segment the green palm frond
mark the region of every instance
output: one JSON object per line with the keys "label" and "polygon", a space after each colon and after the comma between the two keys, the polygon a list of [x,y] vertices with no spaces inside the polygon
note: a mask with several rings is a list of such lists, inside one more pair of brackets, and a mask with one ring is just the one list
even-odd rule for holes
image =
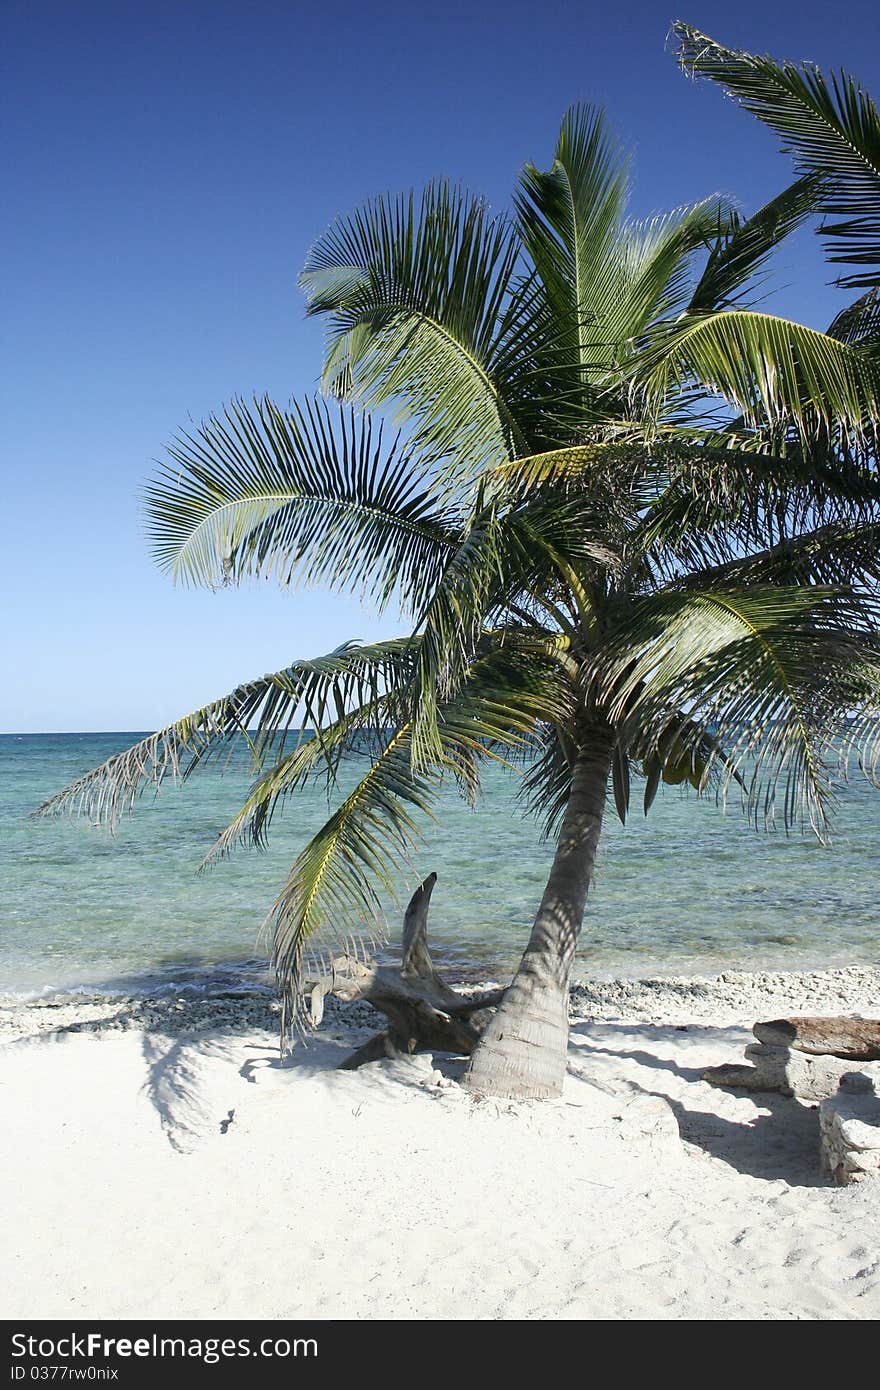
{"label": "green palm frond", "polygon": [[614,529],[614,520],[623,516],[634,526],[637,515],[656,503],[661,503],[674,487],[704,499],[714,484],[718,504],[731,505],[733,485],[779,472],[787,482],[793,470],[783,457],[747,451],[743,445],[758,446],[742,434],[731,446],[726,437],[718,444],[707,442],[707,430],[691,431],[677,426],[648,428],[624,422],[609,425],[605,437],[512,460],[493,473],[513,497],[538,500],[545,489],[562,485],[564,497],[580,489],[582,504],[595,523]]}
{"label": "green palm frond", "polygon": [[667,578],[691,571],[697,580],[706,567],[730,564],[803,534],[831,525],[844,535],[852,528],[870,527],[880,514],[880,480],[874,471],[836,459],[821,459],[795,445],[783,453],[748,453],[740,447],[720,448],[671,441],[663,446],[660,457],[668,473],[630,535],[632,552],[643,552]]}
{"label": "green palm frond", "polygon": [[748,796],[748,789],[738,769],[736,761],[730,756],[722,743],[700,719],[692,718],[683,711],[676,711],[659,729],[649,725],[637,733],[635,741],[628,744],[631,759],[641,759],[641,771],[645,779],[643,806],[645,816],[651,809],[661,782],[676,786],[687,784],[700,795],[713,787],[717,795],[723,796],[732,781]]}
{"label": "green palm frond", "polygon": [[824,836],[831,797],[827,760],[846,725],[845,713],[859,688],[859,673],[866,661],[877,661],[876,608],[871,599],[848,590],[814,587],[752,587],[657,593],[621,609],[618,627],[610,633],[608,646],[587,672],[588,687],[627,740],[640,747],[642,756],[662,752],[662,738],[676,712],[686,709],[694,730],[708,732],[726,751],[725,784],[738,772],[747,782],[747,809],[752,816],[772,823],[779,801],[784,827],[807,823]]}
{"label": "green palm frond", "polygon": [[686,309],[691,298],[694,254],[716,243],[720,235],[734,226],[735,215],[727,201],[717,196],[712,196],[699,203],[639,222],[629,222],[621,229],[618,252],[621,256],[623,272],[618,294],[608,309],[608,324],[616,343],[616,360],[620,362],[630,341],[638,341],[651,324]]}
{"label": "green palm frond", "polygon": [[459,688],[476,653],[486,615],[503,616],[519,603],[533,601],[535,596],[552,601],[553,584],[569,590],[574,586],[583,608],[588,602],[583,575],[619,570],[621,561],[608,537],[606,518],[596,513],[589,496],[551,492],[542,497],[532,497],[526,507],[505,507],[503,495],[480,493],[469,528],[449,562],[420,621],[418,696],[412,735],[414,756],[420,765],[439,756],[439,710],[442,702],[451,698]]}
{"label": "green palm frond", "polygon": [[310,313],[328,316],[324,388],[371,408],[390,404],[411,434],[453,463],[499,460],[518,450],[524,439],[516,416],[515,395],[500,366],[499,346],[516,280],[520,246],[513,227],[502,217],[491,214],[482,200],[472,198],[445,183],[434,183],[422,195],[376,200],[350,217],[340,218],[313,246],[300,279]]}
{"label": "green palm frond", "polygon": [[638,374],[644,389],[659,405],[672,392],[691,383],[722,397],[740,412],[752,429],[792,427],[808,440],[836,426],[858,441],[871,433],[880,410],[880,377],[870,355],[818,331],[766,313],[736,310],[686,318],[660,327],[642,356]]}
{"label": "green palm frond", "polygon": [[523,241],[535,265],[545,307],[547,335],[553,338],[563,375],[567,353],[568,376],[574,375],[582,390],[618,368],[633,341],[657,318],[687,304],[690,285],[692,255],[732,225],[733,215],[723,200],[713,196],[696,205],[639,222],[625,220],[629,183],[627,162],[609,132],[602,112],[590,107],[574,107],[564,119],[553,166],[548,172],[527,164],[515,200]]}
{"label": "green palm frond", "polygon": [[331,589],[360,591],[383,608],[394,595],[410,610],[424,601],[455,542],[455,520],[429,467],[402,447],[398,438],[385,445],[381,428],[347,410],[330,411],[322,401],[295,403],[286,412],[264,399],[251,407],[240,400],[202,425],[195,434],[181,436],[168,451],[173,461],[148,488],[146,499],[149,529],[157,561],[177,578],[214,585],[273,573],[283,585],[320,583]]}
{"label": "green palm frond", "polygon": [[609,429],[610,438],[596,440],[588,443],[567,445],[511,460],[495,469],[493,476],[514,496],[526,496],[552,484],[564,484],[589,489],[590,504],[599,507],[604,483],[618,498],[622,484],[636,486],[639,474],[651,452],[651,447],[642,430],[629,441],[623,433],[618,437]]}
{"label": "green palm frond", "polygon": [[827,330],[829,335],[851,345],[866,348],[880,355],[880,289],[871,289],[838,314]]}
{"label": "green palm frond", "polygon": [[339,719],[352,704],[361,710],[362,723],[374,725],[385,715],[391,694],[410,688],[416,655],[409,639],[393,639],[367,646],[349,643],[323,658],[296,662],[280,671],[243,684],[229,694],[184,717],[116,755],[48,799],[35,813],[41,815],[65,812],[113,829],[147,787],[183,780],[201,763],[243,745],[259,766],[268,753],[281,757],[290,730],[296,730],[298,739],[308,727],[315,731],[314,753],[324,753],[322,726],[329,719]]}
{"label": "green palm frond", "polygon": [[[236,844],[247,843],[264,849],[273,817],[289,796],[320,775],[326,781],[328,793],[335,787],[342,762],[353,755],[375,758],[398,726],[407,725],[406,745],[411,751],[414,715],[423,701],[418,683],[419,651],[423,636],[367,647],[348,647],[302,665],[315,719],[308,739],[299,739],[291,752],[277,739],[271,746],[276,758],[259,775],[245,803],[206,856],[205,864],[229,853]],[[559,712],[565,701],[559,673],[559,656],[552,642],[536,640],[533,633],[488,629],[480,634],[479,655],[464,678],[476,671],[484,682],[477,693],[463,689],[438,712],[442,724],[436,747],[439,768],[452,773],[470,801],[477,792],[476,759],[494,756],[492,742],[521,738],[534,721]],[[511,690],[524,702],[525,715],[509,701]]]}
{"label": "green palm frond", "polygon": [[820,182],[814,175],[806,175],[793,183],[747,219],[728,215],[726,225],[719,225],[704,268],[687,306],[689,314],[703,314],[740,306],[749,284],[781,241],[800,227],[815,209]]}
{"label": "green palm frond", "polygon": [[366,773],[297,858],[265,925],[269,937],[270,955],[282,1000],[282,1040],[298,1018],[304,953],[309,942],[318,937],[331,958],[335,947],[356,957],[363,956],[384,938],[386,927],[380,891],[396,899],[398,873],[420,841],[418,814],[429,815],[436,780],[413,773],[409,747],[409,728],[405,725],[394,733]]}
{"label": "green palm frond", "polygon": [[708,583],[724,587],[773,584],[789,586],[797,584],[837,587],[869,583],[880,584],[880,510],[877,520],[858,525],[828,524],[802,534],[788,537],[756,553],[737,557],[715,567],[689,575],[681,582],[688,587],[703,587]]}
{"label": "green palm frond", "polygon": [[520,595],[544,554],[538,546],[534,552],[524,550],[524,539],[518,517],[502,512],[496,500],[480,497],[465,535],[449,560],[420,621],[418,700],[413,720],[412,741],[414,759],[423,766],[439,758],[442,749],[441,706],[459,690],[476,655],[487,615],[503,608],[505,602]]}
{"label": "green palm frond", "polygon": [[[520,749],[536,725],[571,712],[571,682],[551,642],[537,640],[533,633],[501,628],[484,632],[480,654],[469,668],[463,687],[441,707],[437,760],[422,770],[452,774],[464,796],[473,804],[479,789],[478,765],[481,760],[509,761],[500,748]],[[318,776],[326,780],[328,793],[335,788],[342,758],[353,755],[377,760],[398,728],[407,727],[406,746],[411,749],[413,721],[410,713],[420,698],[404,681],[403,672],[399,680],[382,695],[350,708],[288,752],[280,747],[275,761],[260,773],[246,802],[206,856],[205,864],[229,853],[238,844],[251,844],[264,849],[270,824],[289,796]]]}
{"label": "green palm frond", "polygon": [[839,727],[838,737],[840,746],[839,761],[843,773],[847,775],[852,762],[856,761],[860,770],[876,787],[880,789],[880,653],[876,639],[872,647],[866,646],[862,662],[850,672],[849,714]]}
{"label": "green palm frond", "polygon": [[[855,565],[860,554],[870,575],[870,529],[880,516],[880,481],[874,471],[835,459],[820,459],[795,445],[780,453],[746,451],[742,437],[725,446],[702,443],[703,437],[675,429],[613,437],[606,441],[568,447],[510,462],[496,472],[510,494],[534,505],[545,491],[549,503],[564,510],[572,493],[590,498],[586,510],[569,510],[566,519],[576,537],[594,528],[594,557],[610,574],[619,571],[625,551],[632,583],[642,558],[656,575],[670,579],[690,573],[697,584],[707,568],[743,561],[747,566],[751,555],[806,533],[826,534],[820,551],[823,565],[832,563],[833,537],[853,537],[852,545],[841,559],[841,567]],[[788,552],[779,549],[777,571]],[[604,530],[606,548],[603,554],[600,539]]]}
{"label": "green palm frond", "polygon": [[573,748],[563,726],[552,724],[544,730],[524,775],[519,792],[519,799],[526,813],[538,820],[543,838],[550,839],[558,830],[571,792],[572,770],[571,755]]}
{"label": "green palm frond", "polygon": [[401,703],[398,692],[390,692],[339,713],[330,725],[310,731],[311,735],[298,739],[292,748],[279,747],[273,761],[261,769],[245,801],[206,854],[201,865],[202,870],[230,855],[236,847],[246,845],[265,850],[273,820],[290,796],[319,778],[329,799],[338,786],[341,768],[359,757],[375,758],[384,748],[400,717]]}
{"label": "green palm frond", "polygon": [[[421,820],[429,815],[444,774],[451,774],[471,797],[478,786],[478,763],[528,745],[541,721],[559,716],[565,697],[555,692],[548,661],[503,647],[477,660],[471,671],[472,681],[441,709],[439,751],[434,763],[417,773],[413,765],[410,721],[389,732],[366,772],[298,857],[267,921],[271,958],[285,1005],[285,1031],[297,1019],[305,952],[319,950],[324,961],[341,950],[358,957],[384,939],[386,927],[381,894],[397,901],[401,869],[421,840]],[[302,777],[304,767],[288,757],[279,777],[261,779],[251,800],[250,820],[265,823],[273,808]],[[243,818],[236,818],[235,836],[249,833]]]}
{"label": "green palm frond", "polygon": [[618,143],[610,134],[604,114],[595,107],[575,106],[564,117],[551,170],[542,171],[532,164],[525,165],[514,199],[521,235],[537,273],[555,334],[582,384],[612,361],[617,347],[616,335],[605,324],[613,315],[623,276],[617,244],[629,192],[628,167]]}
{"label": "green palm frond", "polygon": [[842,275],[839,283],[851,287],[876,287],[880,281],[880,114],[869,95],[845,72],[828,79],[810,62],[800,66],[723,47],[696,29],[679,22],[672,27],[679,41],[679,62],[685,70],[715,81],[780,137],[783,150],[791,155],[800,173],[817,175],[822,180],[821,211],[829,218],[820,229],[828,244],[828,259],[834,263],[865,267]]}
{"label": "green palm frond", "polygon": [[417,709],[414,714],[412,740],[414,758],[418,766],[430,764],[440,756],[439,709],[461,683],[474,655],[487,613],[491,607],[488,593],[497,586],[504,560],[501,544],[502,526],[495,507],[489,504],[478,512],[448,563],[421,618],[420,631]]}

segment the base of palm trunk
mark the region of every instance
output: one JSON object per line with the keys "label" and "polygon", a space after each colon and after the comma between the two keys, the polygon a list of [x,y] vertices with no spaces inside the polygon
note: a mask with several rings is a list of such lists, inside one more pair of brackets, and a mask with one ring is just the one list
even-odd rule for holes
{"label": "base of palm trunk", "polygon": [[567,999],[547,1001],[517,998],[512,988],[488,1025],[471,1058],[461,1084],[476,1095],[515,1099],[548,1099],[561,1096],[567,1067],[568,1037]]}

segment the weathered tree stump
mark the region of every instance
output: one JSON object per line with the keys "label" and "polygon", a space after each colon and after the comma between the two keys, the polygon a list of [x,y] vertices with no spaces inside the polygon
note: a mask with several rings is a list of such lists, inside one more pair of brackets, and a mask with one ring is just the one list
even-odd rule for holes
{"label": "weathered tree stump", "polygon": [[417,889],[406,910],[403,927],[402,957],[400,967],[367,964],[347,955],[333,960],[329,973],[313,984],[310,995],[312,1023],[316,1026],[323,1017],[323,999],[330,994],[346,1002],[364,1001],[386,1016],[389,1023],[341,1063],[341,1069],[354,1069],[368,1062],[426,1050],[471,1055],[492,1010],[499,1003],[505,991],[501,989],[468,996],[453,990],[433,965],[427,943],[427,919],[431,895],[438,876],[432,872]]}
{"label": "weathered tree stump", "polygon": [[782,1019],[756,1023],[752,1030],[760,1043],[814,1055],[829,1055],[844,1059],[865,1061],[880,1060],[880,1020],[845,1017],[790,1016]]}

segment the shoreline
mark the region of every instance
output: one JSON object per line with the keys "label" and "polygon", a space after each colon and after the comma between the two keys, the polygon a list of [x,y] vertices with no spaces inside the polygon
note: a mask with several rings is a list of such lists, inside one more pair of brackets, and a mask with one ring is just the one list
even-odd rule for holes
{"label": "shoreline", "polygon": [[[575,980],[570,993],[571,1020],[658,1022],[673,1024],[706,1022],[718,1025],[745,1025],[780,1013],[880,1013],[880,966],[853,965],[822,970],[761,971],[725,970],[713,975],[656,975],[639,978]],[[62,992],[30,1000],[0,1002],[0,1045],[49,1033],[142,1031],[178,1035],[216,1031],[241,1034],[253,1030],[270,1034],[277,1031],[278,1007],[271,987],[227,986],[214,989],[124,993]],[[325,1027],[360,1030],[381,1017],[366,1004],[344,1004],[328,996]],[[498,987],[497,978],[468,983],[465,992]]]}

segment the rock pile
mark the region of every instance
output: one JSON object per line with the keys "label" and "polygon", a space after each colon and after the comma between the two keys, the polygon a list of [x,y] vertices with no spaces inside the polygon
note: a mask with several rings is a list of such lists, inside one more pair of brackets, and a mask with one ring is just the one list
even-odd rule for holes
{"label": "rock pile", "polygon": [[[732,1064],[707,1069],[702,1077],[713,1085],[775,1092],[809,1101],[819,1101],[819,1133],[821,1170],[841,1186],[872,1178],[880,1182],[880,1099],[875,1088],[880,1079],[880,1020],[845,1017],[792,1017],[754,1024],[753,1031],[758,1041],[745,1048],[748,1065]],[[860,1071],[853,1071],[853,1062],[859,1062]]]}
{"label": "rock pile", "polygon": [[748,1064],[732,1064],[709,1068],[703,1074],[704,1079],[717,1086],[776,1092],[810,1101],[821,1101],[835,1094],[842,1077],[853,1070],[853,1062],[857,1061],[868,1077],[880,1081],[880,1020],[794,1016],[789,1018],[756,1023],[752,1029],[758,1041],[744,1049]]}
{"label": "rock pile", "polygon": [[872,1178],[880,1182],[880,1101],[872,1078],[862,1073],[847,1072],[841,1077],[837,1094],[822,1101],[820,1108],[820,1148],[822,1171],[840,1185],[846,1185]]}

